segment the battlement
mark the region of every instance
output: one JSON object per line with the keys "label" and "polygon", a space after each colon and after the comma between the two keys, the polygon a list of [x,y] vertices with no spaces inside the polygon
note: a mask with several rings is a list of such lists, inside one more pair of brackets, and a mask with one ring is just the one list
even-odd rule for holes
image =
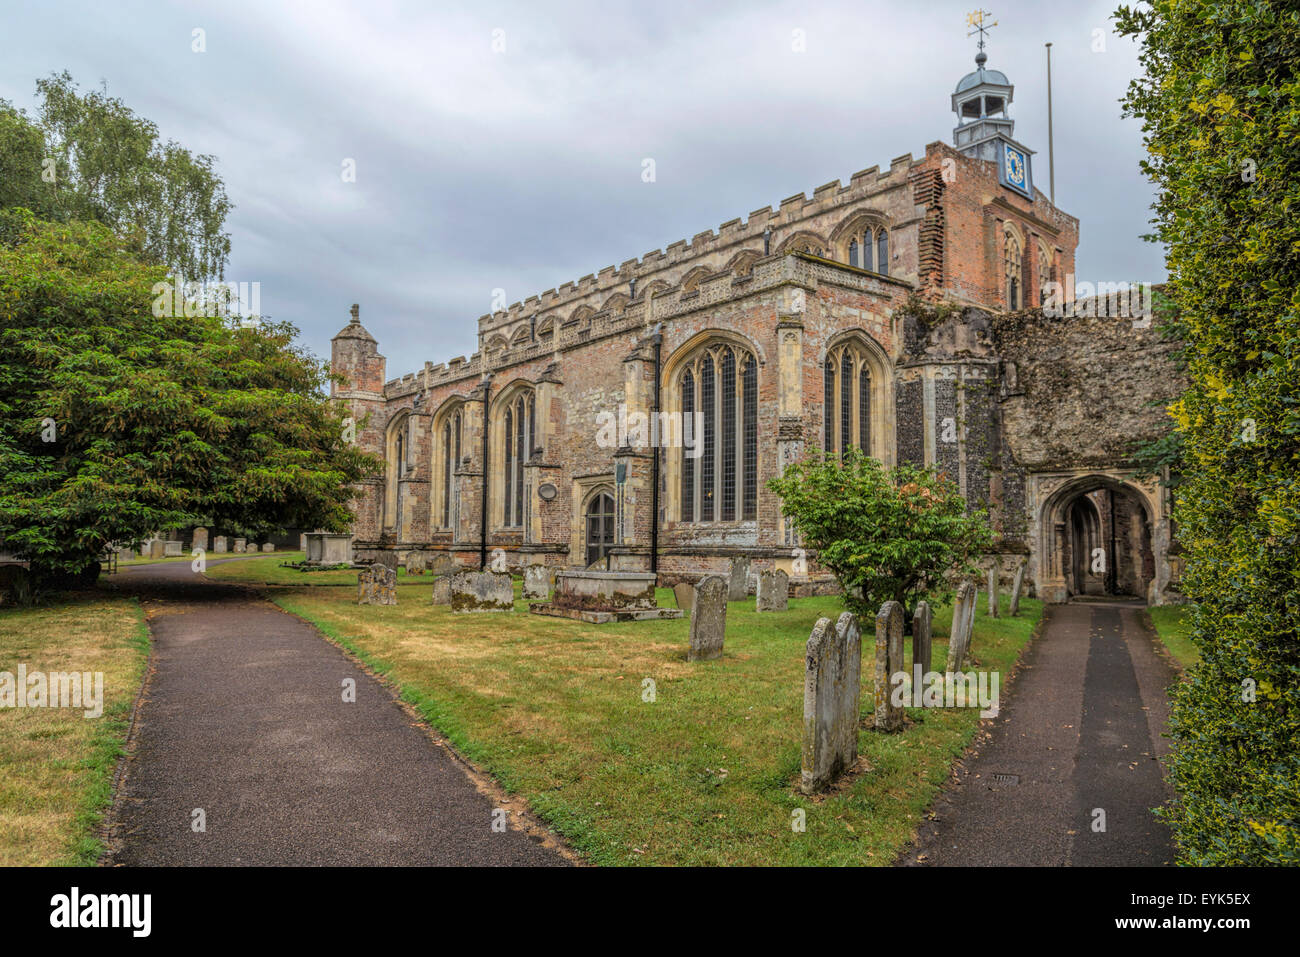
{"label": "battlement", "polygon": [[882,173],[877,165],[852,174],[847,186],[836,180],[815,188],[811,199],[804,192],[783,199],[775,213],[770,205],[751,212],[746,220],[735,218],[691,238],[679,240],[616,266],[610,265],[595,272],[516,302],[503,310],[481,316],[478,321],[480,334],[485,337],[500,333],[509,341],[517,334],[517,323],[556,318],[545,314],[555,310],[589,308],[594,312],[604,311],[608,298],[620,291],[628,295],[634,280],[639,290],[655,284],[658,295],[679,286],[688,271],[708,258],[748,249],[763,256],[765,233],[772,252],[806,221],[890,189],[905,187],[914,160],[910,153],[893,159],[887,172]]}

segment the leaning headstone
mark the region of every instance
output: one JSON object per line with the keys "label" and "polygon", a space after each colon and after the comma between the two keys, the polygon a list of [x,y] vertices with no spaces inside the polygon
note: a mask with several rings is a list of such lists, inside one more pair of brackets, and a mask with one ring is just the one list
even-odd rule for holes
{"label": "leaning headstone", "polygon": [[226,553],[228,550],[227,536],[216,536],[213,541],[213,551],[216,553]]}
{"label": "leaning headstone", "polygon": [[782,569],[760,571],[757,578],[756,599],[756,608],[757,612],[772,611],[784,611],[788,609],[789,586],[789,576]]}
{"label": "leaning headstone", "polygon": [[997,618],[999,613],[998,604],[998,595],[1000,568],[999,562],[995,561],[988,570],[987,577],[987,598],[988,616]]}
{"label": "leaning headstone", "polygon": [[801,791],[809,794],[825,789],[840,773],[856,765],[860,708],[861,640],[856,618],[846,611],[833,626],[829,618],[819,618],[806,645],[804,700],[804,719],[801,770]]}
{"label": "leaning headstone", "polygon": [[544,564],[533,564],[526,567],[524,571],[523,584],[523,596],[527,599],[545,601],[549,598],[554,579],[554,571]]}
{"label": "leaning headstone", "polygon": [[689,633],[690,646],[688,656],[689,661],[708,660],[721,657],[723,651],[728,594],[728,583],[718,575],[705,576],[695,587]]}
{"label": "leaning headstone", "polygon": [[748,590],[747,582],[749,567],[749,556],[737,556],[731,560],[727,596],[728,601],[742,600],[747,596]]}
{"label": "leaning headstone", "polygon": [[918,601],[914,614],[913,622],[912,659],[914,681],[917,673],[917,666],[921,666],[919,674],[922,679],[931,670],[932,646],[932,613],[927,601]]}
{"label": "leaning headstone", "polygon": [[876,620],[874,691],[875,727],[879,731],[893,732],[901,729],[904,715],[902,706],[894,704],[892,692],[894,675],[904,672],[903,653],[903,623],[904,615],[902,606],[897,601],[887,601],[882,606]]}
{"label": "leaning headstone", "polygon": [[247,547],[246,538],[235,538],[232,551],[236,553],[244,553]]}
{"label": "leaning headstone", "polygon": [[358,577],[359,591],[358,604],[385,605],[397,605],[396,586],[396,573],[385,565],[375,564],[361,571]]}
{"label": "leaning headstone", "polygon": [[977,589],[969,582],[962,582],[957,591],[957,596],[953,609],[946,666],[947,672],[952,673],[960,671],[969,649],[969,644],[974,621],[977,596]]}
{"label": "leaning headstone", "polygon": [[1018,613],[1027,561],[1022,558],[1017,567],[1015,574],[1009,608],[1009,616],[1016,616]]}
{"label": "leaning headstone", "polygon": [[693,607],[694,596],[695,592],[695,586],[688,582],[681,582],[672,587],[676,601],[677,607],[689,615]]}
{"label": "leaning headstone", "polygon": [[264,553],[270,553],[275,551],[275,545],[270,542],[265,542],[261,547],[261,551]]}
{"label": "leaning headstone", "polygon": [[435,605],[451,605],[451,578],[447,575],[441,575],[434,579],[432,593],[432,600]]}
{"label": "leaning headstone", "polygon": [[476,571],[462,571],[451,577],[451,610],[458,613],[512,611],[514,597],[512,577],[506,572]]}
{"label": "leaning headstone", "polygon": [[194,529],[191,545],[192,549],[201,549],[208,550],[209,534],[207,528],[200,526]]}
{"label": "leaning headstone", "polygon": [[148,553],[148,557],[152,559],[160,559],[165,557],[165,543],[160,539],[155,539],[149,542]]}

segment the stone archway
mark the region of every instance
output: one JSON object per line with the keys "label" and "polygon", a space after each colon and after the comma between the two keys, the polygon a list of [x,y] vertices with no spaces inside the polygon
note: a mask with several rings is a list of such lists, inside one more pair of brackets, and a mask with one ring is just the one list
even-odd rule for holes
{"label": "stone archway", "polygon": [[1166,523],[1161,513],[1158,487],[1146,488],[1111,473],[1086,473],[1063,479],[1042,500],[1037,522],[1037,593],[1048,601],[1062,602],[1079,595],[1134,597],[1159,605],[1164,586],[1168,584]]}

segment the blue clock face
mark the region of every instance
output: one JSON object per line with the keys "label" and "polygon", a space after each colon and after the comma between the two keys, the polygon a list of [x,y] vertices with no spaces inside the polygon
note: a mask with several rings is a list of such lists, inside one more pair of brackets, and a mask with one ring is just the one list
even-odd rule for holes
{"label": "blue clock face", "polygon": [[1026,188],[1026,164],[1024,154],[1007,144],[1004,151],[1005,172],[1006,178],[1009,183],[1022,189]]}
{"label": "blue clock face", "polygon": [[1034,198],[1031,182],[1030,161],[1024,150],[1003,141],[1001,145],[1002,149],[1002,160],[998,167],[999,181],[1005,186],[1031,199]]}

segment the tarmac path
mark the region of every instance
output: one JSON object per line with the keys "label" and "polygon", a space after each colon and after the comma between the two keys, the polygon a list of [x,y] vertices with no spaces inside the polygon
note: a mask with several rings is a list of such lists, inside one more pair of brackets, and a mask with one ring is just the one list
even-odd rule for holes
{"label": "tarmac path", "polygon": [[1078,601],[1047,607],[1043,632],[1034,640],[991,728],[956,767],[957,781],[938,798],[914,845],[905,849],[897,863],[913,866],[1152,866],[1172,863],[1173,851],[1169,829],[1150,810],[1166,802],[1169,792],[1160,768],[1169,744],[1161,735],[1168,716],[1167,690],[1179,675],[1142,619],[1140,602]]}
{"label": "tarmac path", "polygon": [[[397,703],[392,693],[310,626],[242,587],[203,579],[185,562],[130,566],[108,580],[124,592],[138,594],[148,614],[153,643],[151,665],[110,820],[107,865],[566,865],[552,841],[516,828],[514,814],[504,831],[491,798],[477,788],[460,763]],[[355,681],[355,703],[344,701],[344,685]],[[204,830],[196,829],[200,809]]]}

